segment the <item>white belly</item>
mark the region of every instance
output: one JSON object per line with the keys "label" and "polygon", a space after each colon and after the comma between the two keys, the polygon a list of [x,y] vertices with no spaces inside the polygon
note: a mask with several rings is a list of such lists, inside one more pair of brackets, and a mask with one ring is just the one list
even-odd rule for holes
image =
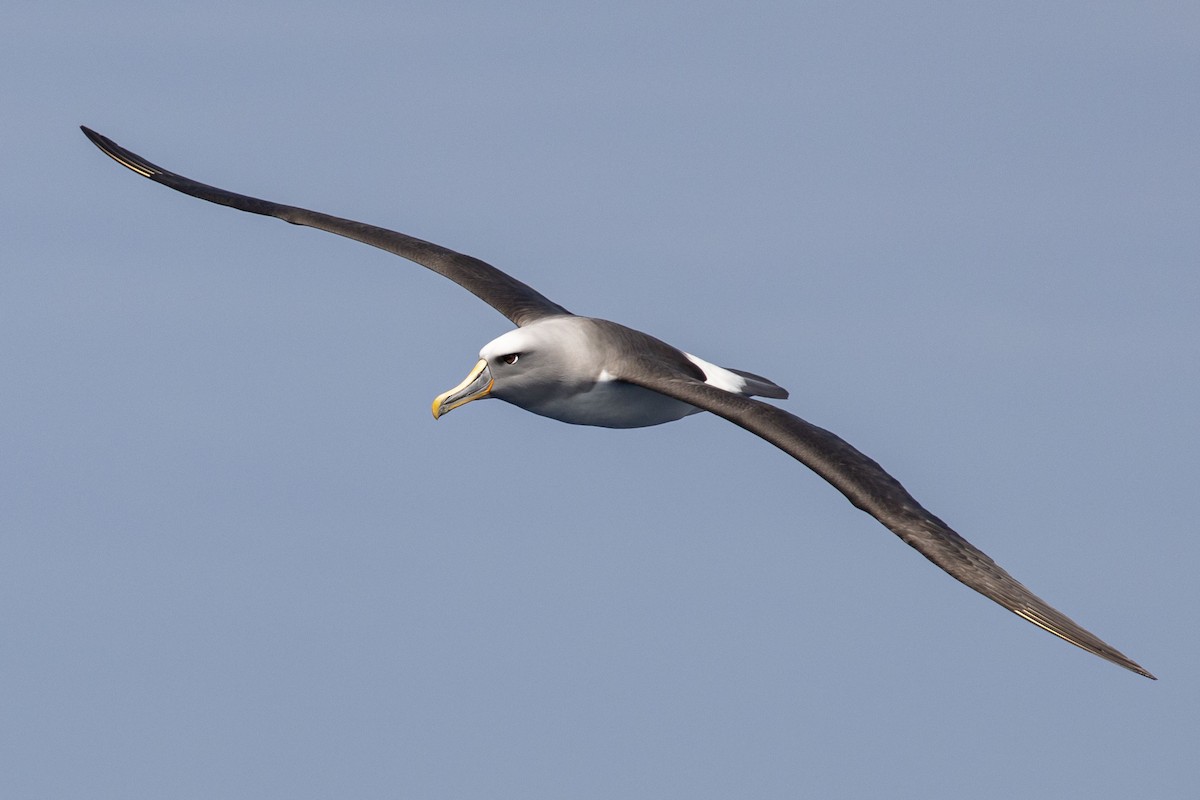
{"label": "white belly", "polygon": [[619,381],[601,380],[589,391],[567,395],[551,396],[532,405],[522,405],[527,411],[568,423],[614,428],[646,427],[674,421],[691,414],[698,413],[700,409],[650,390]]}

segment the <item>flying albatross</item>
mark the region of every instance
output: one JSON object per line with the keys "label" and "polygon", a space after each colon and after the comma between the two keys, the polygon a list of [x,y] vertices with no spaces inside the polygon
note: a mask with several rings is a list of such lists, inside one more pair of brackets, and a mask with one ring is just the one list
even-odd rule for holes
{"label": "flying albatross", "polygon": [[246,196],[206,185],[161,168],[84,126],[81,130],[105,154],[137,174],[199,199],[337,234],[396,254],[449,278],[500,312],[518,327],[483,346],[479,360],[461,384],[435,398],[432,408],[435,418],[477,399],[495,397],[537,414],[573,424],[626,428],[658,425],[701,411],[712,412],[768,441],[813,470],[866,512],[951,576],[1023,618],[1074,645],[1150,679],[1154,675],[1046,603],[914,499],[902,485],[874,461],[837,436],[754,396],[785,400],[787,392],[773,382],[752,373],[718,367],[644,333],[604,320],[574,315],[530,287],[485,262],[426,241],[375,226]]}

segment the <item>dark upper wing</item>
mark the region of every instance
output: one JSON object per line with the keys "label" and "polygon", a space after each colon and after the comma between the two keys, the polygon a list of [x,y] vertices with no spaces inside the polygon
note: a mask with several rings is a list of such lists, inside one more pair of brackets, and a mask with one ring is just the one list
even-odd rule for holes
{"label": "dark upper wing", "polygon": [[550,316],[568,314],[566,310],[526,285],[485,262],[432,243],[389,230],[308,210],[241,195],[197,182],[159,167],[82,125],[84,133],[99,149],[119,163],[142,176],[191,196],[244,211],[278,218],[293,224],[311,227],[337,234],[390,252],[420,264],[452,280],[493,307],[519,326]]}
{"label": "dark upper wing", "polygon": [[902,539],[956,579],[1036,625],[1081,648],[1128,669],[1153,679],[1153,675],[1033,594],[987,556],[918,503],[899,483],[876,463],[836,435],[767,403],[744,397],[669,372],[645,361],[622,371],[622,379],[710,411],[762,437],[805,464],[843,493],[854,505],[872,515]]}

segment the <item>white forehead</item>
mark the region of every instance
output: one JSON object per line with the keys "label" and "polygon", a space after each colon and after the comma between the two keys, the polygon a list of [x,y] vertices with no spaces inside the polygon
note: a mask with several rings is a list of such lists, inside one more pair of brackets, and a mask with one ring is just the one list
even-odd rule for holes
{"label": "white forehead", "polygon": [[586,321],[579,317],[563,316],[543,320],[507,332],[485,345],[480,352],[480,357],[489,360],[513,353],[529,353],[535,351],[546,356],[561,356],[572,361],[586,362],[591,358],[595,343],[589,338],[590,330]]}
{"label": "white forehead", "polygon": [[495,358],[513,353],[527,352],[534,343],[535,339],[527,328],[517,328],[498,337],[485,345],[480,352],[480,357],[489,361]]}

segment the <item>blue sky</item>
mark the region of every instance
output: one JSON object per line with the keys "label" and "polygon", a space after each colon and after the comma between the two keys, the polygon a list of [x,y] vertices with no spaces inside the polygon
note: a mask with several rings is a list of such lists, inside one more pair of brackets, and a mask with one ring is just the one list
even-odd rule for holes
{"label": "blue sky", "polygon": [[[4,145],[0,285],[0,704],[4,797],[719,798],[1190,797],[1200,776],[1195,509],[1200,396],[1200,14],[1191,3],[938,4],[208,3],[189,8],[120,2],[15,5],[0,34]],[[760,372],[792,390],[787,409],[838,433],[887,467],[924,503],[1045,598],[1160,676],[1154,684],[1057,641],[952,581],[798,464],[745,432],[709,416],[636,432],[582,429],[535,417],[499,402],[473,404],[435,423],[428,406],[509,323],[455,286],[408,263],[341,239],[201,203],[140,179],[104,158],[77,131],[84,123],[164,166],[223,187],[392,227],[487,259],[574,311],[635,325],[718,364]]]}

